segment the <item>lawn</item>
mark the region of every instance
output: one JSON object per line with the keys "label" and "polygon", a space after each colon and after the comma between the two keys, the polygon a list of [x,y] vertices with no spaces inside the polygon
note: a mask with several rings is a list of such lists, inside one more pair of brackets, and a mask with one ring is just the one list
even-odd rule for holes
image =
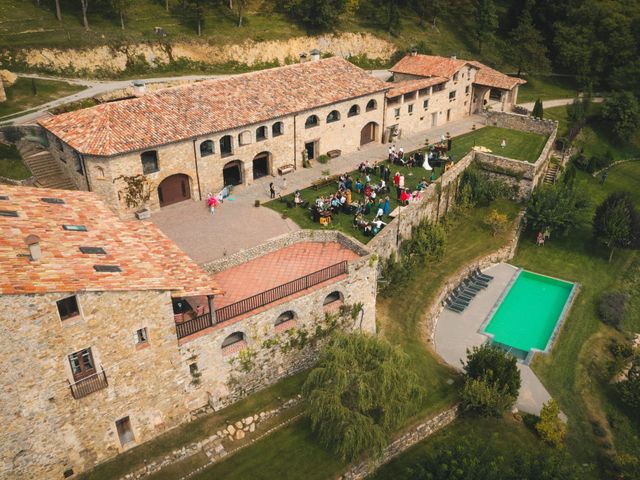
{"label": "lawn", "polygon": [[527,75],[522,77],[528,82],[520,87],[517,100],[519,104],[525,103],[534,102],[539,98],[544,101],[556,99],[573,98],[577,96],[578,92],[578,86],[574,77],[550,75],[548,76],[533,76]]}
{"label": "lawn", "polygon": [[16,180],[22,180],[31,177],[31,173],[30,171],[23,162],[18,150],[12,144],[11,146],[0,143],[0,176]]}
{"label": "lawn", "polygon": [[[236,421],[256,412],[274,408],[281,404],[284,399],[292,398],[299,393],[307,374],[306,371],[283,380],[272,386],[258,392],[226,408],[177,427],[157,438],[125,452],[111,460],[80,476],[84,480],[108,480],[121,477],[149,462],[185,445],[211,435],[230,421]],[[206,461],[206,457],[194,459],[190,462],[194,468],[200,465]]]}
{"label": "lawn", "polygon": [[[522,238],[514,264],[533,271],[579,282],[580,292],[573,306],[562,333],[551,355],[537,357],[533,365],[536,373],[569,418],[568,446],[573,455],[582,463],[596,463],[603,453],[606,440],[612,441],[620,451],[640,450],[640,421],[629,422],[611,392],[607,370],[612,358],[608,351],[609,342],[620,335],[617,331],[603,325],[596,315],[597,301],[603,292],[621,288],[636,294],[640,281],[636,272],[640,264],[638,252],[617,251],[610,265],[607,261],[607,252],[591,240],[591,214],[585,216],[583,223],[566,237],[554,236],[541,248],[535,247],[532,233]],[[591,212],[607,194],[619,189],[630,190],[639,200],[638,181],[640,162],[634,162],[613,167],[605,184],[601,187],[597,180],[582,172],[578,172],[577,188],[586,191],[591,201]],[[602,439],[594,433],[594,421],[611,433]],[[626,327],[638,328],[638,320],[631,318]],[[632,303],[633,308],[638,308],[637,303]]]}
{"label": "lawn", "polygon": [[[20,76],[13,86],[6,88],[7,101],[0,104],[0,118],[18,112],[29,109],[36,106],[44,104],[53,100],[73,94],[86,88],[78,85],[73,85],[66,82],[26,78]],[[34,92],[34,84],[35,86],[35,95]]]}
{"label": "lawn", "polygon": [[[537,160],[547,140],[546,136],[527,132],[523,132],[509,129],[488,126],[478,130],[453,138],[452,153],[456,159],[460,159],[465,155],[475,146],[482,146],[491,150],[494,154],[518,160],[521,160],[533,163]],[[500,145],[504,139],[507,145],[504,148]]]}
{"label": "lawn", "polygon": [[[390,297],[378,296],[377,309],[377,323],[379,334],[391,342],[400,346],[411,358],[411,362],[427,393],[418,413],[408,423],[412,423],[426,416],[442,410],[456,401],[459,382],[459,375],[436,359],[425,342],[422,321],[425,312],[447,276],[480,256],[495,250],[506,243],[508,234],[504,233],[494,237],[489,233],[482,220],[492,207],[508,214],[512,220],[520,208],[514,202],[498,201],[489,207],[477,208],[467,215],[451,218],[448,224],[448,244],[444,258],[419,271],[404,289]],[[271,435],[267,439],[248,447],[224,462],[214,465],[194,478],[200,479],[227,478],[247,478],[248,472],[260,479],[281,478],[333,478],[345,466],[332,455],[320,449],[309,432],[305,421],[301,420]]]}

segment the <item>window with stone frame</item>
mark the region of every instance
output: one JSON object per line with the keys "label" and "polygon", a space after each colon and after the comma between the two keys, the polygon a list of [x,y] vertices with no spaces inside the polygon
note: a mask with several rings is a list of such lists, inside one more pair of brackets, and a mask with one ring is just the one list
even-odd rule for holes
{"label": "window with stone frame", "polygon": [[153,150],[151,151],[146,151],[141,154],[141,159],[143,170],[143,174],[145,175],[157,172],[159,171],[158,156],[157,151]]}
{"label": "window with stone frame", "polygon": [[267,127],[265,126],[261,126],[256,129],[256,141],[262,141],[267,139]]}
{"label": "window with stone frame", "polygon": [[468,95],[469,95],[470,91],[470,87],[468,84],[465,88],[465,94]]}
{"label": "window with stone frame", "polygon": [[360,114],[360,107],[356,104],[355,104],[351,106],[348,112],[348,117],[351,117],[356,116]]}
{"label": "window with stone frame", "polygon": [[394,111],[394,115],[395,117],[399,117],[401,112],[400,109],[401,108],[395,108]]}
{"label": "window with stone frame", "polygon": [[200,153],[201,157],[212,155],[214,152],[214,142],[211,140],[206,140],[200,143]]}
{"label": "window with stone frame", "polygon": [[413,113],[414,109],[414,104],[409,104],[408,107],[408,113],[411,114]]}
{"label": "window with stone frame", "polygon": [[366,111],[373,111],[377,109],[377,103],[375,99],[371,99],[367,104],[366,107]]}
{"label": "window with stone frame", "polygon": [[429,106],[429,99],[425,99],[423,102],[423,106],[424,110],[427,110]]}
{"label": "window with stone frame", "polygon": [[148,331],[146,327],[139,329],[135,331],[134,337],[134,341],[136,345],[143,345],[148,343],[149,339],[148,335]]}
{"label": "window with stone frame", "polygon": [[326,123],[330,123],[335,122],[340,120],[340,114],[337,110],[333,110],[328,114],[326,119]]}
{"label": "window with stone frame", "polygon": [[232,142],[233,144],[232,136],[230,135],[226,135],[219,139],[220,149],[220,153],[223,157],[228,156],[233,154],[233,147]]}
{"label": "window with stone frame", "polygon": [[457,72],[455,73],[454,73],[453,77],[453,81],[456,82],[458,81],[458,72]]}
{"label": "window with stone frame", "polygon": [[116,428],[121,445],[124,446],[134,441],[135,439],[132,428],[130,419],[129,415],[120,419],[116,420]]}
{"label": "window with stone frame", "polygon": [[342,293],[338,291],[334,291],[327,295],[323,301],[323,306],[327,306],[333,304],[337,302],[342,302],[344,297]]}
{"label": "window with stone frame", "polygon": [[245,132],[241,132],[238,136],[238,142],[240,146],[242,146],[250,144],[252,140],[250,131],[243,131]]}
{"label": "window with stone frame", "polygon": [[57,301],[56,303],[58,312],[60,316],[61,320],[66,320],[77,316],[80,314],[77,300],[77,296],[73,295],[74,296],[67,297]]}
{"label": "window with stone frame", "polygon": [[90,347],[73,353],[68,356],[72,374],[75,382],[96,374],[96,369],[91,349]]}
{"label": "window with stone frame", "polygon": [[319,125],[319,120],[318,116],[314,115],[310,115],[306,120],[305,123],[305,128],[311,128],[315,127]]}
{"label": "window with stone frame", "polygon": [[455,100],[456,96],[456,91],[454,90],[449,92],[449,99],[450,101]]}
{"label": "window with stone frame", "polygon": [[272,137],[274,137],[279,136],[284,134],[284,126],[283,122],[280,121],[275,123],[272,126]]}

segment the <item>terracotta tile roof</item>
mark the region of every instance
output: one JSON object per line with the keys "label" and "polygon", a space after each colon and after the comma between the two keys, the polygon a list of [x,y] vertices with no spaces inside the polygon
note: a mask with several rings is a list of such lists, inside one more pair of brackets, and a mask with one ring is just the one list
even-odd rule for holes
{"label": "terracotta tile roof", "polygon": [[394,73],[401,73],[427,77],[433,77],[437,76],[449,79],[459,70],[466,65],[472,63],[467,61],[446,57],[426,55],[418,55],[414,56],[408,55],[403,58],[389,70]]}
{"label": "terracotta tile roof", "polygon": [[103,104],[90,108],[63,114],[38,121],[42,126],[83,154],[106,156],[137,150],[267,121],[286,115],[385,90],[387,85],[342,58],[334,57],[324,60],[314,61],[165,89],[138,98]]}
{"label": "terracotta tile roof", "polygon": [[[223,293],[213,279],[152,224],[147,222],[119,220],[94,193],[86,192],[0,185],[0,211],[17,211],[18,217],[0,216],[0,294],[28,294],[58,292],[101,291],[170,290],[174,296],[217,294]],[[40,240],[41,256],[39,260],[31,261],[25,238],[35,234]],[[79,251],[81,247],[102,247],[107,254],[86,254]],[[121,272],[96,272],[94,265],[119,266]],[[84,225],[88,231],[66,231],[62,225]],[[41,198],[54,198],[64,200],[63,204],[44,203]]]}
{"label": "terracotta tile roof", "polygon": [[516,86],[526,83],[525,80],[518,78],[509,76],[491,68],[477,61],[470,61],[470,63],[479,69],[474,81],[474,84],[507,90],[510,90]]}
{"label": "terracotta tile roof", "polygon": [[425,79],[411,80],[391,83],[392,88],[386,93],[387,97],[391,98],[399,95],[429,87],[437,84],[446,82],[448,79],[444,77],[431,77]]}

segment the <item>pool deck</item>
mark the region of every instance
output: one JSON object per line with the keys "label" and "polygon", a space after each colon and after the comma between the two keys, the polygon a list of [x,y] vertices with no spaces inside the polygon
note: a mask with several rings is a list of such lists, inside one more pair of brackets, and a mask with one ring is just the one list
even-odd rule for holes
{"label": "pool deck", "polygon": [[[436,352],[449,364],[462,372],[462,361],[466,359],[466,350],[481,345],[487,341],[489,337],[479,332],[483,323],[495,304],[518,271],[516,267],[505,263],[501,263],[484,270],[484,272],[494,277],[487,288],[479,292],[462,314],[455,313],[445,308],[440,315],[436,325],[434,341]],[[551,397],[530,367],[519,362],[518,367],[521,373],[522,385],[516,405],[517,410],[538,415],[542,407]]]}

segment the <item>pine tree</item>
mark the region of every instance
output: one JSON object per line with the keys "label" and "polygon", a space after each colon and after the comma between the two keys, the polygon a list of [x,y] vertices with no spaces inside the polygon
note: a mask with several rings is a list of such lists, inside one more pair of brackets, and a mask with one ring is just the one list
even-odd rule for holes
{"label": "pine tree", "polygon": [[538,98],[535,103],[534,106],[532,113],[532,116],[536,118],[542,119],[543,117],[543,104],[540,98]]}
{"label": "pine tree", "polygon": [[517,76],[520,77],[523,69],[530,73],[542,73],[550,70],[550,62],[548,56],[548,50],[544,43],[544,39],[540,31],[535,28],[531,14],[532,2],[528,0],[520,15],[517,26],[509,33],[510,44],[507,51],[511,60],[517,68]]}
{"label": "pine tree", "polygon": [[482,48],[485,43],[493,38],[498,26],[498,19],[494,2],[493,0],[476,0],[475,17],[475,34],[478,44],[478,52],[482,54]]}

